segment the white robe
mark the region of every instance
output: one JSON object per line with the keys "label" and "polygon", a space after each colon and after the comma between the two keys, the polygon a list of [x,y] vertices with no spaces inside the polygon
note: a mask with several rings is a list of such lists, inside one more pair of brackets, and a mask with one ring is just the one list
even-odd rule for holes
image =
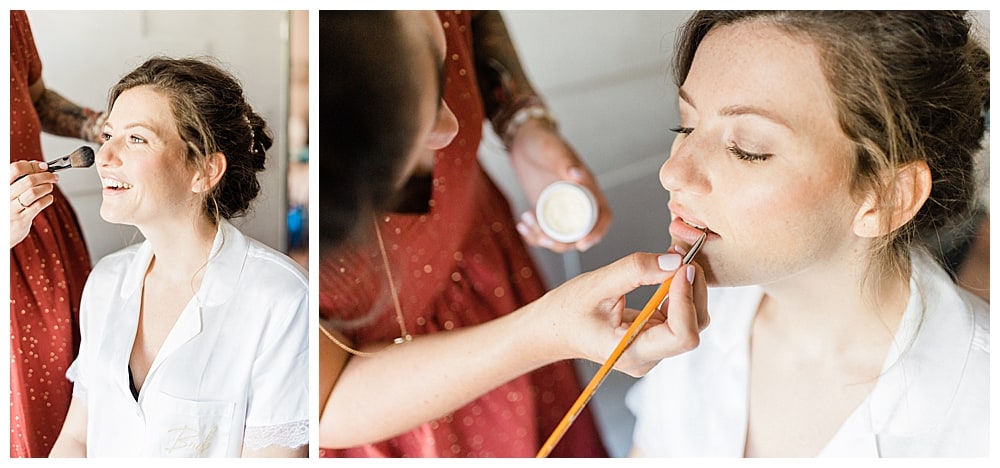
{"label": "white robe", "polygon": [[85,286],[81,308],[82,343],[79,355],[66,376],[75,382],[74,397],[87,402],[87,456],[239,457],[245,442],[255,445],[274,443],[294,447],[308,442],[309,403],[308,328],[308,283],[303,269],[289,258],[244,235],[224,220],[219,227],[201,286],[180,315],[155,358],[136,401],[129,388],[128,364],[137,328],[144,275],[153,254],[147,241],[106,256],[96,265]]}
{"label": "white robe", "polygon": [[[913,252],[910,299],[884,363],[882,374],[868,397],[853,412],[817,456],[824,457],[960,457],[989,455],[989,307],[984,301],[957,287],[942,269],[926,254]],[[710,289],[708,306],[713,319],[694,351],[664,360],[629,391],[626,403],[637,419],[633,437],[634,446],[646,457],[740,457],[744,454],[748,417],[750,329],[763,293],[758,286],[747,287]]]}

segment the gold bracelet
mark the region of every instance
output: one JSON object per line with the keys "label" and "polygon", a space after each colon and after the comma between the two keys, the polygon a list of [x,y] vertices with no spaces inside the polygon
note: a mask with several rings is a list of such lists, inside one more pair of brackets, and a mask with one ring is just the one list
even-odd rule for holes
{"label": "gold bracelet", "polygon": [[514,138],[521,125],[530,120],[534,119],[543,120],[555,131],[558,127],[558,122],[544,105],[534,104],[520,109],[511,117],[502,137],[503,143],[508,150],[512,147]]}

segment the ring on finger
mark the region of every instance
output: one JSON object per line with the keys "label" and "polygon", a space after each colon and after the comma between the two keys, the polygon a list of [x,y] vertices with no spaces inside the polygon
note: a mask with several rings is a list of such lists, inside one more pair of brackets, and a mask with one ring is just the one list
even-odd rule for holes
{"label": "ring on finger", "polygon": [[20,200],[20,195],[19,195],[15,197],[15,199],[20,206],[24,209],[25,209],[29,208]]}

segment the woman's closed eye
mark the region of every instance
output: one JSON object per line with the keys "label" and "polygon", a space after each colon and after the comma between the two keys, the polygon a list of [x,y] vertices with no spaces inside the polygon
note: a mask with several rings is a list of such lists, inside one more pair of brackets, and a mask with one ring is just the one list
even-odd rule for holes
{"label": "woman's closed eye", "polygon": [[[756,153],[747,151],[734,144],[730,144],[726,149],[728,151],[739,159],[750,162],[758,162],[765,161],[772,157],[774,154],[766,153]],[[695,130],[694,127],[686,127],[678,125],[669,129],[670,131],[678,134],[687,135],[691,134]]]}
{"label": "woman's closed eye", "polygon": [[735,144],[730,144],[727,148],[728,151],[739,159],[750,162],[758,162],[765,161],[774,155],[773,154],[767,153],[753,153],[742,149]]}

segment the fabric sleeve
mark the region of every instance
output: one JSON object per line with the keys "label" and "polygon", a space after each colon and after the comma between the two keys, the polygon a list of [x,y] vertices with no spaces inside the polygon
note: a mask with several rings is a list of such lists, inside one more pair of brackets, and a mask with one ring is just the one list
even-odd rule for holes
{"label": "fabric sleeve", "polygon": [[276,307],[274,311],[275,321],[270,326],[255,362],[251,382],[250,398],[248,404],[244,442],[250,449],[259,449],[271,445],[277,445],[294,448],[308,443],[309,437],[308,422],[309,418],[308,313],[308,287],[304,284],[293,293],[285,293],[289,299],[284,306]]}

